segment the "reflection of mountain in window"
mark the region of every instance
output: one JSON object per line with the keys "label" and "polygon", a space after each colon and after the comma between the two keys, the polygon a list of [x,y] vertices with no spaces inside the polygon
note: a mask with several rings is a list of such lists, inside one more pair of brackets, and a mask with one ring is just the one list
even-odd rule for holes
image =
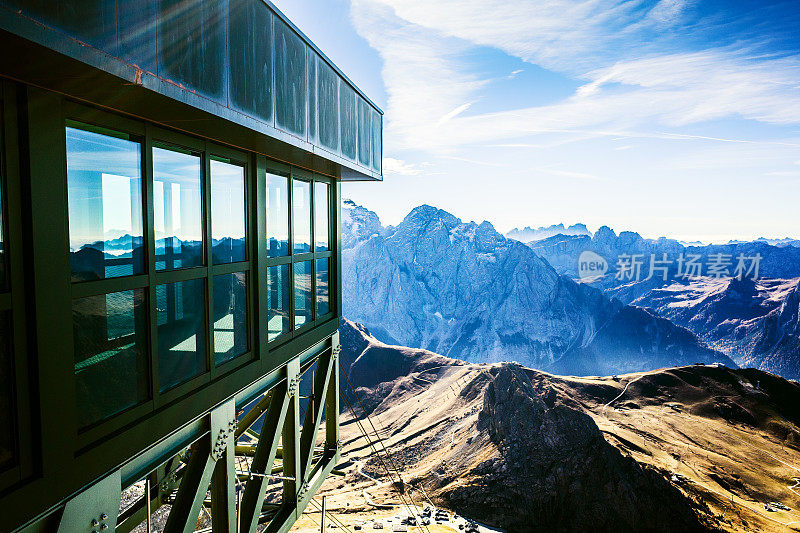
{"label": "reflection of mountain in window", "polygon": [[312,320],[311,283],[311,261],[302,261],[294,264],[295,274],[294,278],[295,286],[295,293],[294,326],[297,328]]}
{"label": "reflection of mountain in window", "polygon": [[213,260],[214,264],[236,262],[245,260],[245,210],[244,167],[239,166],[219,161],[212,160],[210,165],[211,171],[211,213]]}
{"label": "reflection of mountain in window", "polygon": [[140,156],[141,144],[133,141],[123,134],[107,135],[76,128],[66,127],[70,246],[73,281],[100,279],[136,274],[143,272],[142,237],[142,205]]}
{"label": "reflection of mountain in window", "polygon": [[156,241],[156,270],[170,270],[203,265],[204,255],[202,245],[202,185],[201,158],[196,155],[155,147],[153,151],[154,207],[154,225]]}

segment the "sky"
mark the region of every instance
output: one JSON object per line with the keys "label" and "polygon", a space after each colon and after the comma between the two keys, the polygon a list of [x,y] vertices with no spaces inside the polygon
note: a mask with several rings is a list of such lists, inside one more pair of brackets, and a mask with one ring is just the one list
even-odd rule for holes
{"label": "sky", "polygon": [[343,196],[377,212],[385,226],[398,224],[413,207],[426,203],[446,210],[464,220],[489,221],[502,233],[517,227],[583,222],[592,230],[604,225],[653,237],[665,236],[689,241],[724,242],[730,239],[800,237],[800,30],[800,2],[741,1],[641,0],[273,0],[384,112],[384,182],[343,184]]}

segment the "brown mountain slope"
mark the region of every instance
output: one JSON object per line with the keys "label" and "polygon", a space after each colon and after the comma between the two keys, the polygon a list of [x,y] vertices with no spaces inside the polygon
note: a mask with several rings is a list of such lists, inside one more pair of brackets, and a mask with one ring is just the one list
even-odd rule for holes
{"label": "brown mountain slope", "polygon": [[[800,523],[800,499],[792,477],[800,475],[800,386],[762,371],[704,367],[684,367],[610,378],[576,378],[555,376],[511,364],[473,365],[447,359],[428,352],[384,345],[347,322],[342,327],[343,363],[390,455],[383,460],[397,465],[406,482],[406,496],[420,505],[425,498],[471,518],[514,531],[786,531]],[[384,468],[350,416],[345,413],[341,438],[347,455],[379,484],[352,468],[345,479],[327,484],[333,506],[351,511],[376,512],[369,504],[401,503]],[[765,502],[783,502],[790,510],[765,510]],[[360,417],[361,408],[352,393],[348,398]]]}

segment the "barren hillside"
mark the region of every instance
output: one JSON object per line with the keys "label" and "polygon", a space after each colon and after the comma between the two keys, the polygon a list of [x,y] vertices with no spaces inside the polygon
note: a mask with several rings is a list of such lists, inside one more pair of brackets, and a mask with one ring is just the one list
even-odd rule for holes
{"label": "barren hillside", "polygon": [[[351,525],[376,516],[389,516],[403,509],[403,504],[432,502],[475,520],[512,531],[786,531],[800,524],[800,499],[795,478],[800,476],[800,386],[762,371],[698,366],[673,368],[613,377],[560,377],[509,364],[477,365],[450,360],[426,351],[384,345],[354,325],[345,322],[342,329],[343,361],[362,403],[351,394],[347,398],[360,419],[362,407],[370,414],[370,422],[355,423],[344,401],[342,437],[346,457],[345,476],[330,480],[325,488],[330,508]],[[405,490],[401,496],[396,476],[386,471],[400,470]],[[361,431],[370,433],[377,455]]]}

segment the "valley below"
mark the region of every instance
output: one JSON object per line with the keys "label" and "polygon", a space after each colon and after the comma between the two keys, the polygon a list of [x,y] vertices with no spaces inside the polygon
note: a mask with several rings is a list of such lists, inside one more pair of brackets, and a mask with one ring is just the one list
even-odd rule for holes
{"label": "valley below", "polygon": [[[449,359],[424,350],[387,345],[377,340],[363,327],[344,321],[341,328],[343,369],[355,389],[343,393],[341,440],[344,452],[340,475],[329,478],[317,498],[325,495],[328,509],[339,525],[372,530],[377,520],[386,530],[459,531],[457,520],[417,527],[400,525],[403,516],[417,516],[425,506],[435,506],[488,526],[509,531],[800,531],[800,385],[755,369],[733,369],[718,365],[695,365],[603,377],[557,376],[511,363],[475,364]],[[310,506],[295,530],[319,531],[319,512]]]}

